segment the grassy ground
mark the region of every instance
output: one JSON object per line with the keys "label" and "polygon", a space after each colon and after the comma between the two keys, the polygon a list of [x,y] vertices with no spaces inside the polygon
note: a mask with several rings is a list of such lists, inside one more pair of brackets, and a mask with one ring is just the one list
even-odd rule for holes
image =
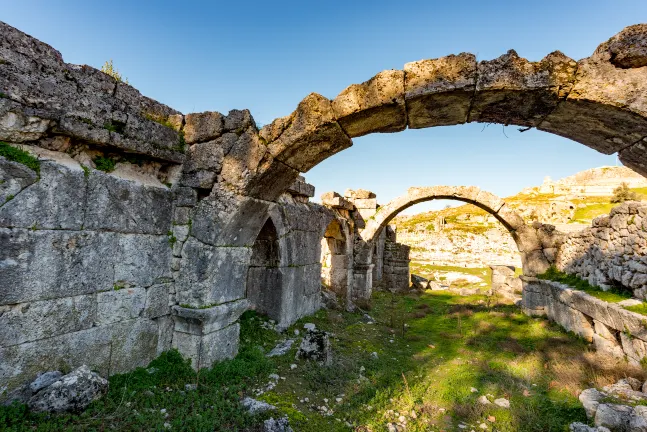
{"label": "grassy ground", "polygon": [[[382,292],[375,293],[371,314],[378,323],[366,324],[361,315],[337,311],[320,311],[315,316],[303,319],[282,335],[263,327],[262,318],[249,311],[243,316],[240,354],[235,360],[223,362],[197,375],[175,352],[165,354],[145,369],[110,378],[110,393],[80,415],[32,415],[23,407],[0,408],[0,429],[57,431],[64,430],[125,430],[129,431],[168,430],[257,430],[264,417],[250,417],[238,404],[242,396],[255,394],[254,389],[266,387],[272,372],[281,375],[276,387],[258,397],[277,406],[281,415],[288,415],[295,431],[386,431],[387,423],[406,422],[406,431],[462,430],[459,425],[466,424],[468,429],[496,431],[565,431],[571,421],[587,421],[584,412],[576,397],[579,390],[595,385],[602,386],[628,374],[626,366],[600,361],[584,342],[543,319],[526,317],[513,306],[498,304],[488,296],[461,297],[445,291],[418,294],[398,295]],[[267,358],[263,355],[279,341],[294,334],[306,321],[334,334],[332,341],[334,361],[330,367],[294,360],[296,346],[284,357]],[[510,399],[510,410],[476,402],[480,395],[488,395],[490,400],[503,397]],[[185,384],[197,384],[197,390],[185,390]],[[630,373],[640,379],[642,372],[638,370]]]}

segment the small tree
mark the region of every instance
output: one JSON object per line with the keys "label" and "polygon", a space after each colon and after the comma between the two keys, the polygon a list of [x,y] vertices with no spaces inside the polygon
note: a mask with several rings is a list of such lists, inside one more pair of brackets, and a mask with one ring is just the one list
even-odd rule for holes
{"label": "small tree", "polygon": [[611,199],[611,203],[621,203],[627,201],[641,201],[641,196],[637,193],[630,190],[628,185],[625,181],[621,185],[614,189],[613,193],[613,197]]}
{"label": "small tree", "polygon": [[118,70],[113,66],[113,62],[112,59],[110,60],[105,62],[101,69],[101,71],[112,77],[119,82],[124,82],[128,85],[128,79],[126,78],[122,79],[122,76]]}

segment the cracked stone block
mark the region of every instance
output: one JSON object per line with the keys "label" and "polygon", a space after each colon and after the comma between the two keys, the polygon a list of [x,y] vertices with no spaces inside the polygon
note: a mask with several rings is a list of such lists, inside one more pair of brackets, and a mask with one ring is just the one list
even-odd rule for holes
{"label": "cracked stone block", "polygon": [[50,161],[42,161],[40,169],[40,180],[25,188],[11,200],[0,207],[0,226],[40,229],[57,229],[80,230],[83,226],[86,196],[86,182],[83,170],[77,163],[65,165]]}
{"label": "cracked stone block", "polygon": [[17,162],[10,161],[0,155],[0,207],[24,189],[37,181],[39,177],[37,173],[24,165]]}
{"label": "cracked stone block", "polygon": [[85,329],[92,327],[97,315],[97,305],[94,295],[82,295],[78,296],[31,302],[5,306],[0,306],[0,326],[3,330],[0,334],[0,346],[9,346],[52,337]]}
{"label": "cracked stone block", "polygon": [[0,266],[1,279],[0,288],[0,304],[11,304],[37,300],[88,294],[112,289],[114,278],[115,250],[117,250],[117,239],[114,233],[81,232],[16,229],[0,228]]}
{"label": "cracked stone block", "polygon": [[198,307],[211,304],[219,304],[245,297],[247,271],[252,249],[244,247],[216,247],[204,244],[192,237],[185,243],[183,251],[183,258],[176,286],[178,303]]}
{"label": "cracked stone block", "polygon": [[171,272],[170,268],[172,256],[168,236],[156,236],[132,234],[117,234],[118,246],[112,252],[115,257],[114,274],[114,283],[128,286],[149,287],[156,283],[171,278]]}
{"label": "cracked stone block", "polygon": [[404,99],[404,72],[397,70],[384,70],[369,80],[361,84],[353,84],[341,92],[332,102],[332,108],[339,123],[349,137],[356,137],[377,132],[397,132],[405,129],[407,121]]}
{"label": "cracked stone block", "polygon": [[476,60],[473,54],[464,53],[457,55],[452,55],[435,59],[418,61],[405,64],[405,95],[409,127],[415,129],[436,126],[461,124],[466,122],[476,83]]}
{"label": "cracked stone block", "polygon": [[156,234],[166,234],[171,227],[172,209],[172,193],[166,188],[147,186],[131,181],[122,179],[97,171],[91,171],[88,180],[88,190],[87,211],[84,225],[85,229],[102,230],[107,230],[125,233]]}
{"label": "cracked stone block", "polygon": [[146,300],[146,290],[143,288],[118,288],[114,290],[103,292],[97,294],[97,320],[96,322],[99,326],[116,322],[138,318],[144,309]]}

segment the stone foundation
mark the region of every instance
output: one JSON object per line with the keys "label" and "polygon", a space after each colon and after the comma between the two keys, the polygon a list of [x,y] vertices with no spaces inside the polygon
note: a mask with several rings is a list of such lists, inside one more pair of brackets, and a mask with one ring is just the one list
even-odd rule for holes
{"label": "stone foundation", "polygon": [[605,302],[561,283],[522,276],[523,286],[523,294],[522,307],[525,313],[534,316],[545,316],[570,331],[593,343],[597,350],[619,358],[625,358],[632,363],[640,363],[647,355],[647,317],[627,310],[616,304]]}

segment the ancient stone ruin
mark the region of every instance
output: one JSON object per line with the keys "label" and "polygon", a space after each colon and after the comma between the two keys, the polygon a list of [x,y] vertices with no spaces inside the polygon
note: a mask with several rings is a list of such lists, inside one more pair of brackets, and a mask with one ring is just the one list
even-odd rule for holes
{"label": "ancient stone ruin", "polygon": [[[479,61],[469,53],[407,63],[402,70],[385,70],[362,84],[353,84],[332,100],[314,93],[307,96],[293,113],[259,129],[248,110],[184,114],[141,95],[135,88],[91,67],[67,64],[56,49],[0,22],[0,141],[33,156],[0,157],[0,394],[4,395],[45,371],[86,365],[106,376],[145,365],[161,352],[176,347],[197,369],[237,354],[240,315],[251,307],[266,314],[283,328],[320,308],[322,286],[341,297],[346,308],[369,301],[374,285],[397,291],[408,288],[408,252],[387,225],[404,208],[431,199],[452,199],[474,204],[493,215],[511,233],[521,253],[524,273],[529,279],[553,264],[606,284],[615,281],[632,286],[644,298],[645,230],[636,228],[645,220],[643,207],[617,211],[623,217],[597,221],[591,231],[568,239],[549,225],[527,223],[498,197],[472,186],[417,187],[381,207],[371,191],[323,194],[321,205],[310,202],[315,190],[300,176],[325,159],[351,146],[353,138],[371,133],[479,122],[513,124],[561,135],[606,154],[616,153],[625,165],[647,176],[647,25],[632,26],[600,45],[591,57],[576,61],[557,51],[532,63],[510,51],[495,60]],[[551,308],[548,294],[564,299],[566,295],[528,279],[523,302],[527,309]],[[584,319],[619,330],[615,324],[579,309]],[[621,259],[609,252],[611,245],[622,249]],[[564,301],[571,309],[576,295]]]}

